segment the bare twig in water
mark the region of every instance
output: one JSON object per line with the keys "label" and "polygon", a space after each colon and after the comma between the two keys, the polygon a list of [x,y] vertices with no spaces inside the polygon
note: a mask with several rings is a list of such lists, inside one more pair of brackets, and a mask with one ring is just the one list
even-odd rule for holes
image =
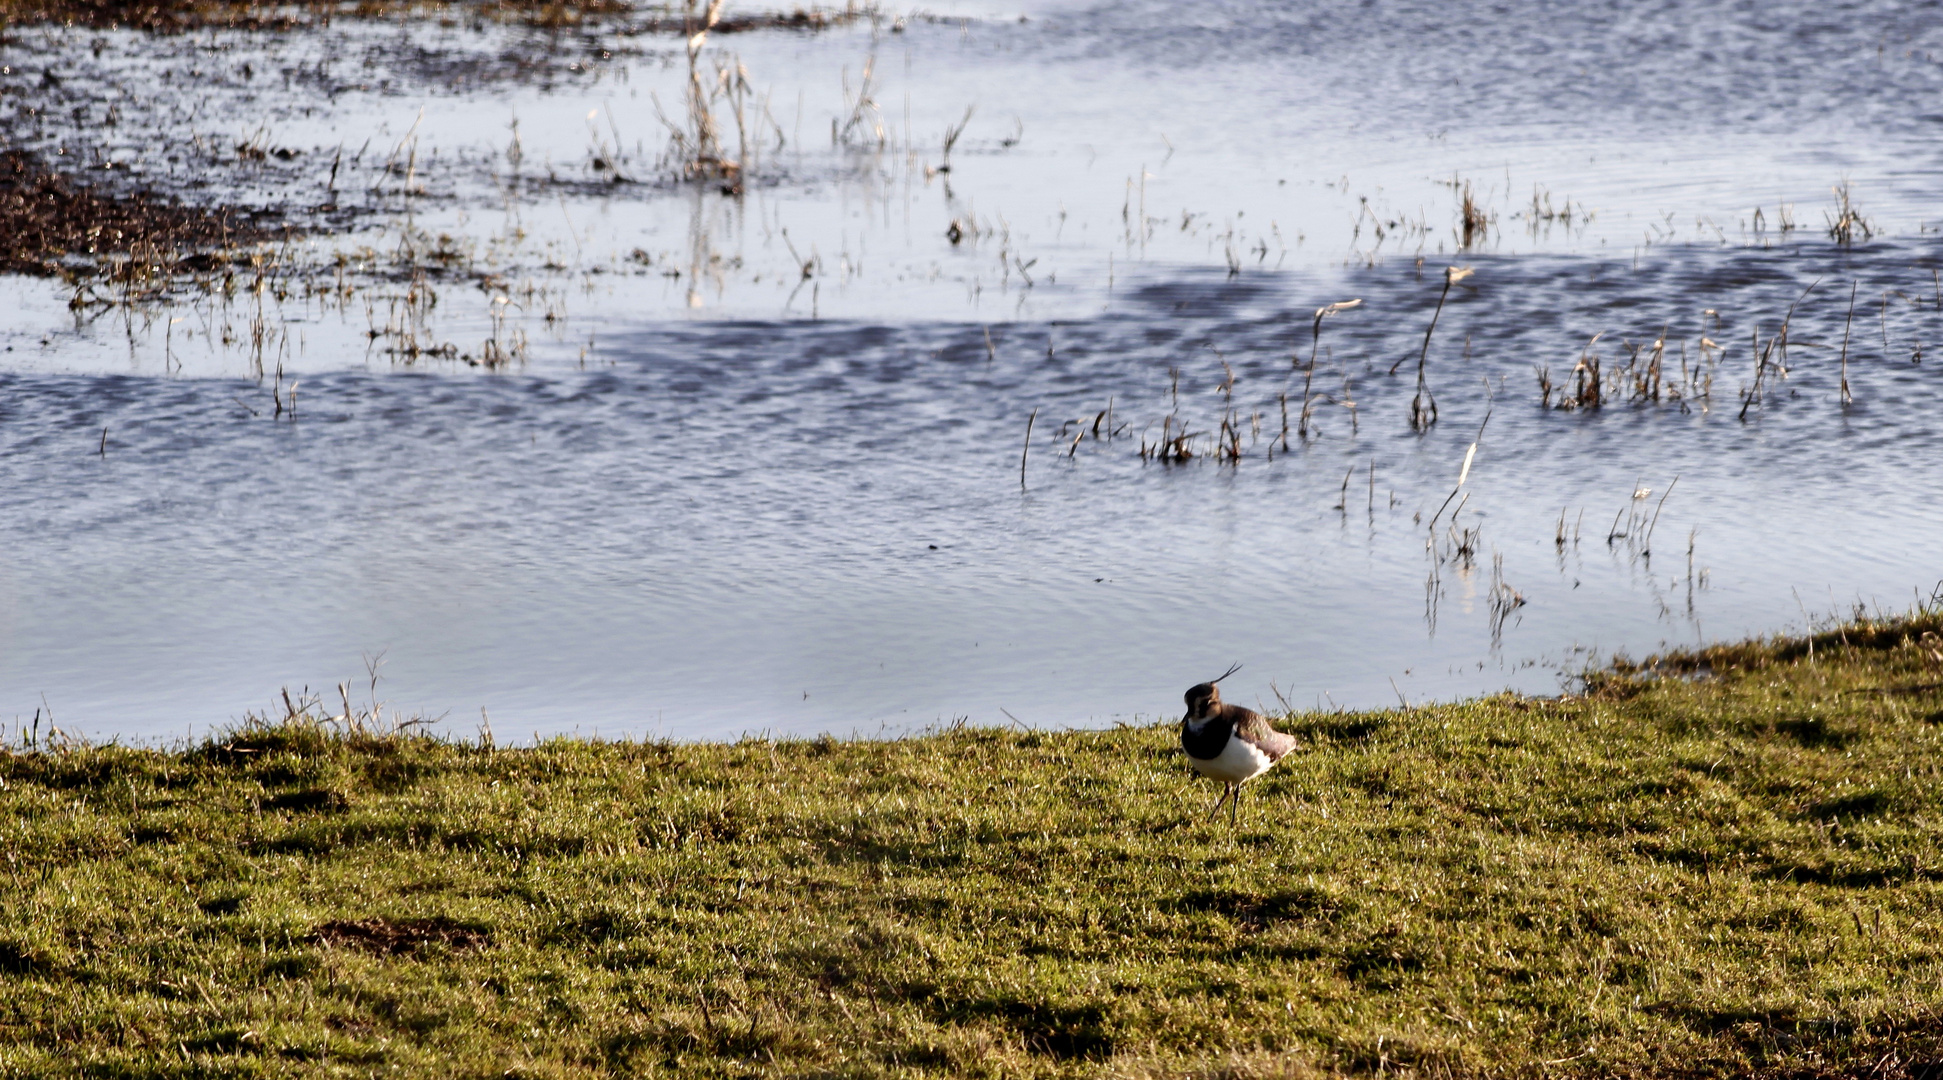
{"label": "bare twig in water", "polygon": [[1468,448],[1460,472],[1460,476],[1453,490],[1430,521],[1429,528],[1433,533],[1438,519],[1463,487],[1467,480],[1484,432],[1493,412],[1488,408],[1476,436]]}
{"label": "bare twig in water", "polygon": [[1026,473],[1027,457],[1029,453],[1030,437],[1034,423],[1036,419],[1037,408],[1035,406],[1029,418],[1021,454],[1020,475],[1020,480],[1022,491],[1026,486]]}
{"label": "bare twig in water", "polygon": [[1352,465],[1345,475],[1339,495],[1339,502],[1332,509],[1346,512],[1346,494],[1348,485],[1354,473],[1354,466]]}
{"label": "bare twig in water", "polygon": [[1504,580],[1501,554],[1494,551],[1491,583],[1488,590],[1489,622],[1493,649],[1501,644],[1505,624],[1516,610],[1527,604],[1527,600]]}
{"label": "bare twig in water", "polygon": [[1823,278],[1819,277],[1804,290],[1790,306],[1784,318],[1777,340],[1779,360],[1784,376],[1786,372],[1788,335],[1793,315],[1800,302],[1805,299],[1819,284]]}
{"label": "bare twig in water", "polygon": [[1744,422],[1749,409],[1761,400],[1765,373],[1769,366],[1769,357],[1774,348],[1776,339],[1770,339],[1764,346],[1759,343],[1758,328],[1753,333],[1753,347],[1757,357],[1756,377],[1752,386],[1743,392],[1743,404],[1737,418]]}
{"label": "bare twig in water", "polygon": [[955,144],[963,134],[974,114],[976,105],[968,107],[963,118],[955,125],[947,127],[943,139],[941,162],[936,171],[942,173],[951,172],[950,157]]}
{"label": "bare twig in water", "polygon": [[1652,520],[1649,525],[1641,547],[1644,554],[1650,555],[1652,536],[1665,502],[1678,482],[1679,477],[1677,473],[1663,494],[1656,507]]}
{"label": "bare twig in water", "polygon": [[1845,324],[1844,336],[1840,360],[1840,398],[1842,405],[1847,406],[1853,403],[1847,375],[1847,356],[1854,311],[1854,305],[1859,283],[1852,283],[1851,299]]}
{"label": "bare twig in water", "polygon": [[[1443,304],[1452,284],[1456,281],[1469,276],[1473,271],[1467,268],[1447,267],[1445,271],[1445,283],[1431,322],[1427,329],[1420,357],[1420,368],[1427,356],[1428,346]],[[1387,373],[1393,376],[1402,363],[1400,358]]]}

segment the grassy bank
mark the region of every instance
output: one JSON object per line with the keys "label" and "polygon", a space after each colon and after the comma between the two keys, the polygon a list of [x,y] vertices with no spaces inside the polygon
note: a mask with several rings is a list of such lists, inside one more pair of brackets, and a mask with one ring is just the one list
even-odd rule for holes
{"label": "grassy bank", "polygon": [[1250,791],[1238,828],[1200,822],[1216,786],[1190,777],[1169,727],[1051,735],[968,729],[891,742],[743,742],[733,745],[552,743],[501,751],[416,737],[334,737],[300,723],[247,731],[185,751],[68,747],[0,753],[0,1074],[45,1076],[432,1076],[1261,1074],[1934,1076],[1943,1052],[1943,787],[1943,618],[1934,614],[1620,668],[1564,701],[1510,697],[1381,713],[1297,714],[1282,721],[1304,746]]}

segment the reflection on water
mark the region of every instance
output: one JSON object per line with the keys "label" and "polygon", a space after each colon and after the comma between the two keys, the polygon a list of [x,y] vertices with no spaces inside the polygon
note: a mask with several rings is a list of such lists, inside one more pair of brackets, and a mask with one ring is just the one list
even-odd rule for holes
{"label": "reflection on water", "polygon": [[[0,719],[50,707],[64,728],[168,737],[355,674],[382,652],[381,696],[468,729],[483,706],[497,730],[672,734],[901,730],[955,717],[1059,725],[1169,714],[1183,686],[1241,660],[1240,697],[1326,707],[1555,685],[1585,654],[1765,631],[1859,600],[1899,608],[1943,578],[1936,556],[1937,245],[1921,215],[1936,178],[1934,124],[1883,100],[1937,90],[1930,21],[1892,7],[1802,36],[1802,13],[1513,18],[1488,35],[1441,8],[1391,6],[1358,23],[1240,5],[1077,10],[721,38],[758,84],[767,167],[741,198],[654,180],[653,100],[680,100],[679,44],[629,38],[598,63],[452,87],[429,57],[506,48],[466,31],[390,29],[418,52],[353,23],[299,43],[221,34],[226,51],[110,34],[100,56],[57,34],[31,46],[36,63],[171,70],[284,53],[287,90],[226,76],[192,123],[225,147],[246,101],[300,161],[327,162],[337,144],[416,145],[427,190],[414,192],[377,153],[336,169],[336,185],[382,212],[355,235],[306,241],[315,266],[346,252],[355,287],[331,292],[316,281],[87,316],[44,282],[6,281],[18,314],[0,329]],[[1826,236],[1844,177],[1874,237],[1843,247]],[[326,180],[322,166],[253,179],[262,198]],[[349,78],[362,56],[400,65],[397,83]],[[118,104],[159,125],[186,96]],[[487,346],[520,352],[500,373],[466,368]],[[943,173],[943,131],[978,106]]]}
{"label": "reflection on water", "polygon": [[[1481,259],[1442,314],[1425,368],[1440,420],[1422,435],[1409,428],[1412,370],[1438,289],[1407,265],[1356,272],[1327,282],[1180,273],[1127,289],[1106,315],[1054,325],[767,323],[604,329],[603,362],[588,369],[498,376],[354,372],[308,375],[297,420],[273,418],[266,390],[247,380],[13,375],[0,382],[7,432],[7,688],[16,709],[48,700],[117,731],[165,731],[354,671],[359,653],[384,649],[395,704],[470,718],[481,705],[508,727],[708,734],[911,726],[952,717],[1076,724],[1166,712],[1182,679],[1243,659],[1259,695],[1344,704],[1553,685],[1574,646],[1611,649],[1761,630],[1860,596],[1894,606],[1935,576],[1934,369],[1902,351],[1943,322],[1931,303],[1875,311],[1891,346],[1851,344],[1846,409],[1836,359],[1848,297],[1824,285],[1794,312],[1785,376],[1767,343],[1806,280],[1858,272],[1878,292],[1935,251],[1883,244],[1869,258],[1801,252],[1782,279],[1759,251],[1688,251],[1636,270],[1567,258]],[[1543,408],[1535,364],[1563,384],[1585,360],[1599,362],[1608,399],[1599,409]],[[1366,301],[1328,324],[1313,376],[1307,369],[1310,305],[1347,289]],[[1142,450],[1185,428],[1191,460],[1169,464]],[[1660,402],[1627,403],[1657,352]],[[1022,490],[1018,463],[1028,413],[1039,410]],[[1771,364],[1760,401],[1743,401],[1762,352]],[[1306,440],[1296,431],[1305,384],[1313,401]]]}

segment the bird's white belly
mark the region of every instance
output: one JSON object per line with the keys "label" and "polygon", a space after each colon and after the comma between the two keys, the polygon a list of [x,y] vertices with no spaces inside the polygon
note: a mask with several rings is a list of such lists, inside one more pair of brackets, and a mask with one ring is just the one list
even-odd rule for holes
{"label": "bird's white belly", "polygon": [[1239,783],[1255,777],[1268,769],[1274,763],[1269,757],[1250,743],[1238,737],[1230,737],[1221,753],[1214,758],[1205,760],[1189,757],[1191,764],[1202,775],[1230,783]]}

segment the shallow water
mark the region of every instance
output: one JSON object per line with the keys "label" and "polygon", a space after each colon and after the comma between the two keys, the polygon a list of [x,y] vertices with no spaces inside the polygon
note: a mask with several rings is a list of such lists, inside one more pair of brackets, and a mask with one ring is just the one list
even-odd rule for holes
{"label": "shallow water", "polygon": [[[680,100],[675,44],[630,38],[594,68],[452,84],[442,57],[516,54],[516,33],[344,27],[294,43],[224,33],[158,43],[110,34],[98,59],[78,35],[9,46],[35,63],[316,70],[322,55],[397,64],[390,88],[272,91],[267,75],[212,85],[194,108],[153,94],[150,124],[186,109],[214,147],[251,138],[304,150],[285,176],[210,168],[243,195],[314,186],[337,143],[416,144],[427,191],[409,194],[371,157],[339,180],[383,211],[354,236],[306,241],[313,257],[382,246],[410,226],[455,235],[478,271],[536,283],[510,317],[531,334],[524,363],[492,375],[449,361],[402,363],[373,338],[400,286],[348,301],[187,298],[163,310],[76,320],[60,288],[11,279],[0,388],[0,714],[105,736],[168,737],[267,707],[280,688],[333,687],[382,653],[377,697],[468,731],[485,708],[496,731],[666,735],[905,730],[937,722],[1096,724],[1171,714],[1184,686],[1241,660],[1231,698],[1324,707],[1554,687],[1589,656],[1770,631],[1861,602],[1898,609],[1938,584],[1937,338],[1936,118],[1908,105],[1938,90],[1937,32],[1917,7],[1711,13],[1529,4],[1484,27],[1439,7],[1383,6],[1340,20],[1240,5],[1083,8],[724,38],[788,135],[740,200],[665,182],[602,185],[586,163],[609,109],[643,179],[659,147],[643,99]],[[1581,356],[1598,355],[1606,379],[1665,333],[1661,401],[1543,409],[1535,367],[1564,387]],[[467,347],[493,334],[490,288],[449,276],[423,332]],[[884,143],[831,148],[827,129],[873,51]],[[1163,464],[1139,453],[1177,423],[1210,434],[1233,416],[1242,460]],[[1364,303],[1323,323],[1314,431],[1282,448],[1282,396],[1298,425],[1315,308],[1354,297]],[[1425,434],[1409,427],[1415,368],[1447,264],[1472,268],[1439,313],[1425,368],[1440,420]],[[1843,249],[1823,234],[1841,180],[1882,236]],[[1460,253],[1456,202],[1465,179],[1495,219],[1482,243]],[[1743,417],[1741,394],[1793,304],[1786,356]],[[1548,222],[1527,217],[1534,187],[1586,212]],[[944,175],[936,133],[979,106]],[[271,393],[300,378],[296,420],[274,414]],[[1092,439],[1092,420],[1111,405],[1115,439]],[[257,315],[275,329],[266,352],[248,344]],[[1844,334],[1854,404],[1839,402]],[[522,176],[505,158],[519,116]],[[1023,488],[1018,456],[1036,409]]]}

